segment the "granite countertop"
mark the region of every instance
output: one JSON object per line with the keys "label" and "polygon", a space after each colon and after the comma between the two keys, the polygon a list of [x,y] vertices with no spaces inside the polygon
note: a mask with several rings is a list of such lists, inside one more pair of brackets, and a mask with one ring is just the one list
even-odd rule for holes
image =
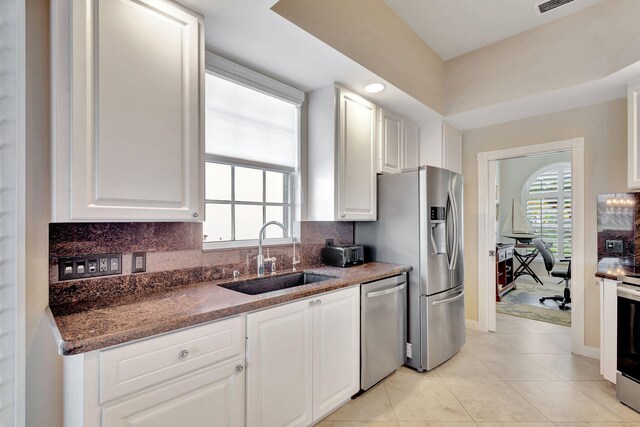
{"label": "granite countertop", "polygon": [[618,280],[618,277],[623,275],[640,274],[640,265],[630,263],[625,260],[621,261],[615,258],[606,258],[598,262],[595,277],[613,280]]}
{"label": "granite countertop", "polygon": [[[410,271],[412,267],[393,264],[372,262],[349,268],[321,267],[307,269],[303,271],[334,276],[337,278],[258,295],[248,295],[227,289],[219,285],[231,283],[231,278],[176,287],[161,293],[146,295],[134,294],[106,305],[89,307],[85,309],[74,306],[62,306],[50,307],[54,331],[56,335],[60,355],[71,355],[92,351],[231,316],[366,282],[377,280]],[[256,277],[241,277],[241,281]]]}

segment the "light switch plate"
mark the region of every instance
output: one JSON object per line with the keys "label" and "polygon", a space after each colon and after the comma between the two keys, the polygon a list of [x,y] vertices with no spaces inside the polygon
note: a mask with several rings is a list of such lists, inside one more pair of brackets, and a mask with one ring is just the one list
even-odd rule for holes
{"label": "light switch plate", "polygon": [[146,270],[146,252],[134,252],[132,255],[132,273],[136,273],[145,272]]}

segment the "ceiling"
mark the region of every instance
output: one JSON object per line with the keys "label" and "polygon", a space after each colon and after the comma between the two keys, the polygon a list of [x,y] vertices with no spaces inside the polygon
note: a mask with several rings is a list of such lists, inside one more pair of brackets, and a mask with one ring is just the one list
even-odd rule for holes
{"label": "ceiling", "polygon": [[[341,53],[322,42],[269,9],[277,0],[180,0],[181,3],[205,16],[205,41],[207,50],[306,92],[337,82],[361,94],[377,104],[403,115],[419,125],[441,117],[438,113],[408,95]],[[387,87],[383,92],[373,95],[364,92],[364,86],[373,82],[383,82]]]}
{"label": "ceiling", "polygon": [[[269,9],[277,0],[179,0],[182,4],[205,15],[205,38],[207,50],[259,72],[307,92],[337,82],[357,92],[381,106],[397,113],[420,125],[438,123],[443,116]],[[530,0],[384,0],[390,5],[398,6],[399,13],[414,15],[417,21],[419,13],[427,14],[424,25],[437,33],[428,42],[441,56],[453,55],[519,32],[560,16],[533,19],[525,17],[537,2]],[[619,73],[592,86],[584,85],[520,100],[446,117],[446,121],[461,130],[537,115],[624,96],[626,73]],[[366,94],[363,89],[365,85],[376,81],[386,83],[387,89],[377,94]],[[574,12],[576,7],[583,8],[604,0],[575,0],[575,4],[561,13]],[[499,19],[485,11],[499,6],[504,8]],[[434,6],[428,14],[428,5]],[[433,27],[426,22],[433,22]]]}
{"label": "ceiling", "polygon": [[577,0],[541,15],[537,11],[536,5],[544,0],[384,0],[386,4],[394,10],[442,59],[447,60],[496,42],[599,3],[604,0]]}

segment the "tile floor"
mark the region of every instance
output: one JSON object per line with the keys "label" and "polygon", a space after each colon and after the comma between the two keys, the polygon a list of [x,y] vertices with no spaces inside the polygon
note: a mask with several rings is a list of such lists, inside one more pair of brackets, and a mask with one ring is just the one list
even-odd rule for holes
{"label": "tile floor", "polygon": [[467,343],[454,358],[430,372],[419,373],[404,367],[367,392],[327,417],[320,425],[324,427],[416,427],[507,426],[533,427],[544,426],[579,427],[587,426],[640,427],[640,414],[619,403],[615,398],[615,387],[599,375],[599,361],[570,354],[570,328],[506,315],[498,314],[496,334],[467,330]]}

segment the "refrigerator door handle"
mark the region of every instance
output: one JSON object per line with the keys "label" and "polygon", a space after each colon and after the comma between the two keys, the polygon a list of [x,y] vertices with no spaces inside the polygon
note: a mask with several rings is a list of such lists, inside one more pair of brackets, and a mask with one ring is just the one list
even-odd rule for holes
{"label": "refrigerator door handle", "polygon": [[448,266],[449,270],[454,270],[455,266],[457,254],[458,242],[457,214],[457,210],[454,195],[450,188],[448,191],[448,204],[451,210],[453,223],[453,245],[450,258],[448,260]]}
{"label": "refrigerator door handle", "polygon": [[452,190],[449,190],[450,195],[452,202],[452,206],[454,225],[454,240],[453,257],[452,268],[450,269],[456,269],[457,265],[459,250],[459,225],[458,208],[457,201],[454,194]]}
{"label": "refrigerator door handle", "polygon": [[435,306],[440,304],[449,303],[456,301],[460,299],[464,296],[464,290],[454,297],[447,299],[433,302],[432,305]]}

